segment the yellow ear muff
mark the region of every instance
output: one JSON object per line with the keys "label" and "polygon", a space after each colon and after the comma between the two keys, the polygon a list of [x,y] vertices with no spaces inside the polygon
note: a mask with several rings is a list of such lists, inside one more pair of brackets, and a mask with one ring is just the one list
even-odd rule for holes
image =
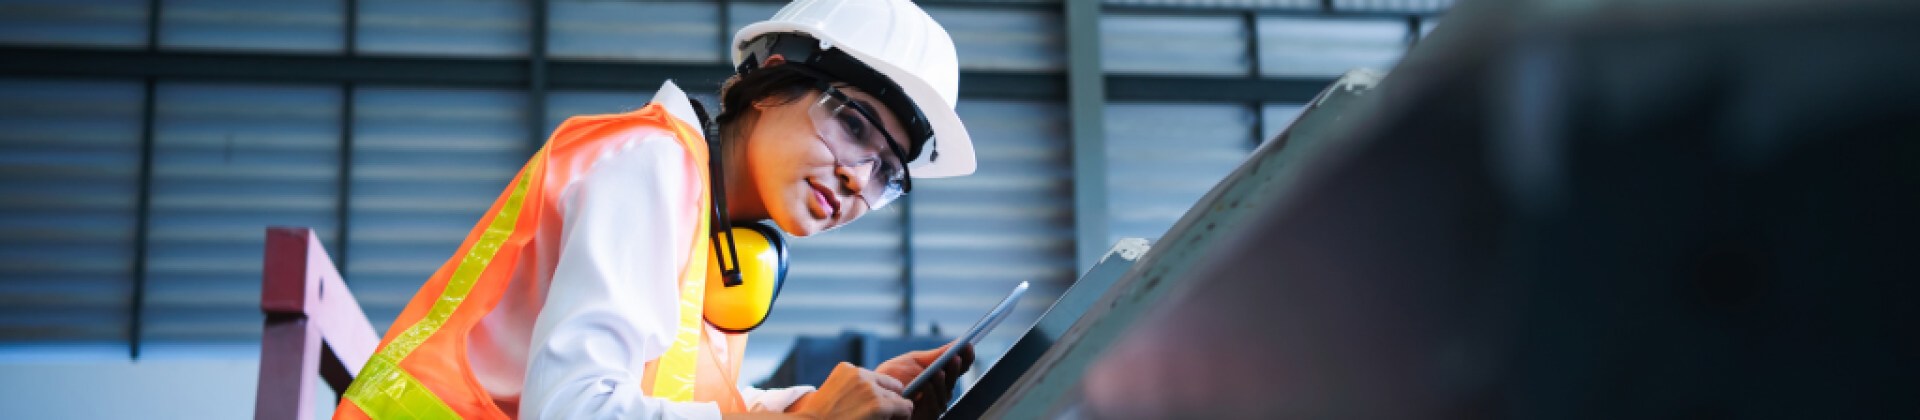
{"label": "yellow ear muff", "polygon": [[708,278],[704,300],[703,315],[706,321],[723,331],[738,333],[748,332],[762,324],[766,319],[783,283],[787,267],[784,239],[771,227],[757,222],[731,228],[734,248],[738,253],[740,284],[729,286],[724,277],[720,262],[727,247],[720,243],[709,262]]}

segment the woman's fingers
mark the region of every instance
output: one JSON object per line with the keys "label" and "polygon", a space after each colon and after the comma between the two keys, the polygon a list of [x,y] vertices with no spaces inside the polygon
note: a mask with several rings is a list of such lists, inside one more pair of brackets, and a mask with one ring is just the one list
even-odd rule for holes
{"label": "woman's fingers", "polygon": [[949,343],[938,348],[927,350],[915,351],[907,353],[908,358],[916,361],[922,367],[929,365],[935,361],[939,356],[945,352],[947,348],[951,347],[954,343]]}
{"label": "woman's fingers", "polygon": [[897,379],[889,375],[874,373],[872,375],[874,383],[884,389],[892,392],[892,394],[897,395],[904,389],[904,385]]}

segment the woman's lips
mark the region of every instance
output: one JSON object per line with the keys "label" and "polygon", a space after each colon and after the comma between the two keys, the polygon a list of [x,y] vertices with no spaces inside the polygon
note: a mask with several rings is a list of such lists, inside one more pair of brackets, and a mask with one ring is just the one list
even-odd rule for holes
{"label": "woman's lips", "polygon": [[808,183],[814,193],[814,197],[820,210],[824,211],[823,219],[831,219],[839,213],[840,203],[831,191],[824,186],[811,181]]}

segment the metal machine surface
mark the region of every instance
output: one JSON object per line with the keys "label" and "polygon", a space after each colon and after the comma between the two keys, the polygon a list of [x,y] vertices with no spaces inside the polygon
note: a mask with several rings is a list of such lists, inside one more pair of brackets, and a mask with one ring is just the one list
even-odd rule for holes
{"label": "metal machine surface", "polygon": [[[1317,155],[1338,152],[1326,141],[1347,115],[1354,112],[1364,96],[1382,76],[1371,70],[1355,70],[1345,75],[1312,100],[1292,124],[1277,137],[1263,144],[1238,168],[1219,183],[1176,223],[1154,248],[1104,290],[1082,316],[1067,320],[1073,323],[1044,343],[1060,343],[1046,350],[1030,368],[1008,372],[1020,376],[1017,382],[1005,385],[982,383],[981,388],[1004,387],[1004,397],[994,401],[983,401],[970,395],[949,416],[954,418],[1001,417],[1027,418],[1032,416],[1008,413],[1038,413],[1047,410],[1079,377],[1090,362],[1160,300],[1167,298],[1171,279],[1184,274],[1206,255],[1224,251],[1215,247],[1220,238],[1229,236],[1244,224],[1262,216],[1266,210],[1253,204],[1288,191]],[[994,373],[1005,372],[997,366]]]}
{"label": "metal machine surface", "polygon": [[978,418],[995,401],[1055,343],[1067,329],[1097,303],[1120,277],[1130,269],[1149,248],[1147,241],[1139,238],[1125,238],[1120,241],[1093,267],[1070,287],[1015,343],[980,379],[965,391],[945,414],[946,418]]}

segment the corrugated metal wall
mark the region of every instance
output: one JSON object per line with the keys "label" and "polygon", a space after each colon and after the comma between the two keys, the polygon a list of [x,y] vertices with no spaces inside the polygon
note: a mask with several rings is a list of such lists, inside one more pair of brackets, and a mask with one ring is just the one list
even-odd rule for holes
{"label": "corrugated metal wall", "polygon": [[259,335],[261,319],[259,304],[263,225],[312,226],[324,242],[332,240],[338,220],[336,191],[339,182],[340,110],[341,93],[338,88],[310,86],[162,83],[156,88],[153,162],[149,204],[143,341],[163,342],[252,339]]}
{"label": "corrugated metal wall", "polygon": [[[549,130],[569,115],[628,111],[648,103],[649,91],[554,90],[545,93],[542,121],[529,121],[530,99],[526,90],[367,85],[239,83],[215,80],[161,80],[153,86],[151,203],[138,209],[145,86],[141,80],[76,80],[0,77],[0,191],[9,195],[0,210],[0,342],[21,346],[60,343],[127,345],[137,222],[149,222],[142,340],[154,344],[252,343],[258,339],[261,318],[257,309],[261,231],[267,225],[313,226],[332,250],[368,314],[382,331],[429,274],[449,258],[467,231],[536,146],[532,123]],[[800,334],[835,334],[846,329],[892,334],[961,331],[1019,280],[1036,284],[1010,325],[1032,321],[1074,278],[1073,174],[1065,101],[968,98],[958,108],[974,136],[981,170],[972,177],[917,181],[915,195],[843,229],[794,241],[792,278],[770,321],[750,345],[745,376],[764,376]],[[345,0],[290,2],[163,1],[157,48],[163,51],[210,51],[413,57],[526,57],[532,49],[529,2],[501,0],[362,0],[350,19]],[[1106,1],[1130,8],[1102,19],[1102,69],[1113,74],[1329,76],[1354,66],[1390,67],[1409,39],[1406,21],[1387,18],[1260,17],[1251,26],[1237,12],[1161,14],[1151,9],[1178,2]],[[1156,238],[1223,174],[1298,113],[1299,103],[1116,102],[1105,106],[1111,239],[1130,236]],[[554,59],[723,64],[723,39],[741,26],[771,15],[779,3],[734,1],[723,10],[710,2],[552,1],[545,50]],[[965,70],[1059,72],[1067,67],[1059,9],[1021,4],[941,4],[925,6],[954,36]],[[0,45],[146,48],[146,0],[0,0]],[[1218,8],[1312,9],[1319,1],[1244,1],[1201,4]],[[995,361],[1019,329],[1005,329],[980,348],[983,365]],[[1351,6],[1384,10],[1425,7],[1436,1],[1373,1]],[[714,85],[682,83],[711,105]]]}
{"label": "corrugated metal wall", "polygon": [[143,86],[138,82],[53,80],[0,80],[0,194],[8,198],[0,201],[0,341],[12,346],[81,343],[127,343],[133,284],[134,245],[139,175]]}

